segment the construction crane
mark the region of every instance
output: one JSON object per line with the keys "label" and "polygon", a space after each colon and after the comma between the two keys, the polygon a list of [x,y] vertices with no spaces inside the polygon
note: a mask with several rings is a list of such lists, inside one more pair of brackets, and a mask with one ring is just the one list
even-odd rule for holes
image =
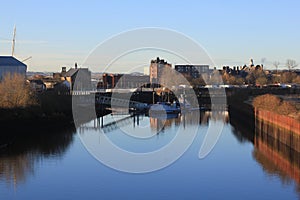
{"label": "construction crane", "polygon": [[14,26],[13,36],[12,43],[12,56],[14,56],[15,44],[16,30],[16,26]]}
{"label": "construction crane", "polygon": [[21,61],[22,62],[24,62],[32,58],[32,56],[29,57]]}

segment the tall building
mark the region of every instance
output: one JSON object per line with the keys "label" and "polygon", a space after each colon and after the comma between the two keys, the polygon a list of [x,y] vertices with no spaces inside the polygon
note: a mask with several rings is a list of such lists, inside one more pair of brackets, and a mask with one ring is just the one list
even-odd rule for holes
{"label": "tall building", "polygon": [[200,74],[210,73],[209,72],[209,65],[193,65],[187,64],[184,64],[180,65],[175,65],[175,70],[178,72],[183,74],[188,75],[193,78],[199,78]]}
{"label": "tall building", "polygon": [[171,64],[169,63],[168,63],[162,59],[161,60],[158,56],[156,60],[151,60],[150,67],[149,66],[150,83],[153,84],[158,84],[162,82],[161,79],[162,81],[163,76],[163,72],[164,68],[168,67],[171,68]]}

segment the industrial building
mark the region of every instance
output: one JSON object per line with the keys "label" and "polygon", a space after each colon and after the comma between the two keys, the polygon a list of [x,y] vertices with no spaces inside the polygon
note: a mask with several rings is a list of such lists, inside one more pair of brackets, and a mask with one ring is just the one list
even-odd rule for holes
{"label": "industrial building", "polygon": [[26,76],[27,65],[18,60],[12,56],[0,56],[0,81],[8,74],[20,74]]}

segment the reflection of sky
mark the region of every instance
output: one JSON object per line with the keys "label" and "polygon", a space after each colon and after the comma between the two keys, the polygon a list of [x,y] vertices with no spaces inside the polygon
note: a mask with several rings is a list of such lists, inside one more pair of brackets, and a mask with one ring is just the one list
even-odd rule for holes
{"label": "reflection of sky", "polygon": [[[221,137],[214,149],[206,158],[200,160],[198,157],[199,149],[205,135],[208,126],[204,124],[200,128],[196,138],[192,145],[182,157],[170,166],[161,170],[145,174],[132,174],[116,171],[105,166],[100,163],[89,154],[83,146],[78,136],[75,136],[74,141],[64,157],[56,160],[56,162],[45,160],[38,166],[35,167],[35,176],[28,177],[25,183],[17,187],[15,191],[1,183],[0,186],[1,198],[6,199],[109,199],[219,199],[297,199],[297,194],[295,193],[293,183],[283,185],[279,177],[275,176],[271,178],[262,170],[260,165],[255,161],[252,155],[254,146],[250,143],[241,143],[234,137],[230,124],[225,124]],[[164,134],[150,138],[151,147],[156,147],[155,142],[162,144],[173,136],[171,125],[165,129]],[[111,132],[106,135],[123,145],[123,141],[118,141],[113,135],[122,135],[118,133]],[[90,130],[80,134],[93,134],[94,131]]]}

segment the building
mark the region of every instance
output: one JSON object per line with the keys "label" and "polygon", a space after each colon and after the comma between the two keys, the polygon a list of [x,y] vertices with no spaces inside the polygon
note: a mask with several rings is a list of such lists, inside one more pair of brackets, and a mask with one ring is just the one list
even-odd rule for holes
{"label": "building", "polygon": [[167,67],[171,68],[171,64],[169,63],[168,63],[162,59],[161,60],[158,56],[156,60],[151,60],[150,67],[149,66],[150,83],[153,84],[158,84],[162,82],[163,74],[164,69]]}
{"label": "building", "polygon": [[149,77],[148,75],[130,74],[110,74],[106,73],[102,75],[102,80],[98,83],[97,88],[100,89],[111,89],[116,87],[117,86],[119,88],[138,88],[149,83]]}
{"label": "building", "polygon": [[12,56],[0,56],[0,81],[3,79],[5,75],[10,74],[20,74],[26,76],[27,65],[18,60]]}
{"label": "building", "polygon": [[175,69],[176,71],[185,75],[187,75],[193,78],[199,78],[200,74],[210,73],[209,72],[209,65],[193,65],[187,64],[184,64],[180,65],[175,65]]}
{"label": "building", "polygon": [[102,76],[102,80],[99,81],[97,85],[97,89],[110,89],[115,87],[118,81],[122,76],[122,74],[114,74],[104,73]]}
{"label": "building", "polygon": [[77,68],[76,64],[75,67],[68,70],[64,75],[63,73],[63,78],[69,82],[70,82],[72,91],[73,90],[91,90],[92,86],[91,85],[91,70],[90,72],[88,68]]}
{"label": "building", "polygon": [[70,68],[67,72],[66,67],[62,67],[62,71],[59,73],[53,73],[53,78],[54,82],[57,82],[55,84],[59,83],[63,83],[64,81],[68,81],[70,84],[71,90],[90,90],[92,89],[91,80],[91,70],[90,72],[88,68],[78,68],[76,62],[75,64],[75,68]]}
{"label": "building", "polygon": [[33,80],[28,80],[31,88],[35,91],[38,92],[42,92],[46,90],[46,84],[40,79],[31,79]]}

